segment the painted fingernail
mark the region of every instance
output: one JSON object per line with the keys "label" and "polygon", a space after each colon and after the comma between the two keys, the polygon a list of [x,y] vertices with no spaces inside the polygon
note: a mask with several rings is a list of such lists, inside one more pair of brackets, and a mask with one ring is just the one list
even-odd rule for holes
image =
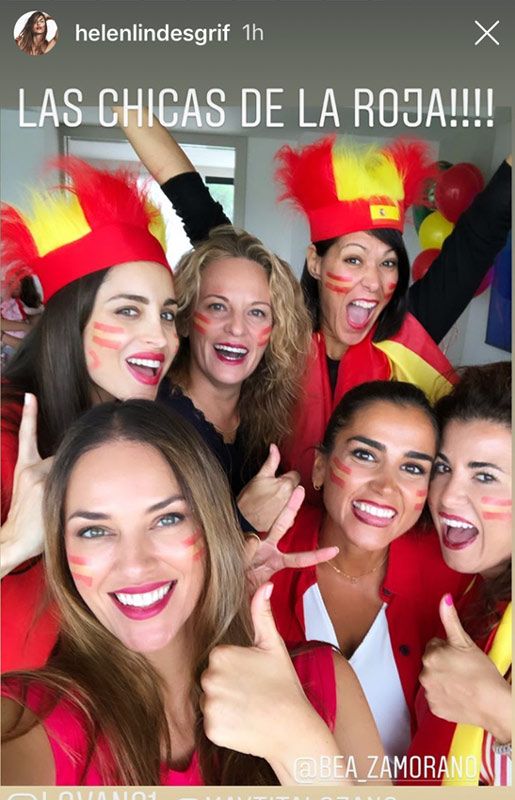
{"label": "painted fingernail", "polygon": [[273,591],[273,584],[268,584],[265,590],[264,591],[264,596],[266,600],[269,600]]}
{"label": "painted fingernail", "polygon": [[444,598],[446,605],[451,606],[453,606],[453,599],[451,594],[449,593],[447,593],[444,597]]}
{"label": "painted fingernail", "polygon": [[24,393],[24,405],[28,405],[30,402],[31,394],[29,393]]}

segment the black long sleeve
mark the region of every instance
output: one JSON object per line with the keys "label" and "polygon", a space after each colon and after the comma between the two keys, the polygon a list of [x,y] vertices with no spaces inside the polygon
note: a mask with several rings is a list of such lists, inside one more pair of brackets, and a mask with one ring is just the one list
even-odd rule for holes
{"label": "black long sleeve", "polygon": [[441,251],[424,277],[410,287],[408,295],[408,308],[436,342],[440,342],[470,302],[497,254],[504,245],[511,226],[511,167],[504,161],[485,188],[474,200],[470,207],[462,214],[453,231],[445,241]]}
{"label": "black long sleeve", "polygon": [[221,225],[231,224],[220,203],[214,200],[199,174],[195,172],[185,172],[170,179],[160,187],[172,204],[176,212],[182,221],[186,234],[194,246],[206,239],[211,229]]}
{"label": "black long sleeve", "polygon": [[[452,233],[445,241],[440,253],[425,276],[410,287],[408,294],[408,309],[420,322],[432,338],[439,343],[470,302],[498,252],[502,249],[511,226],[511,167],[504,161],[483,191],[476,197],[471,205],[458,221]],[[186,234],[194,245],[206,239],[211,229],[219,225],[230,224],[220,204],[213,199],[198,172],[187,172],[172,178],[161,187],[182,220]]]}

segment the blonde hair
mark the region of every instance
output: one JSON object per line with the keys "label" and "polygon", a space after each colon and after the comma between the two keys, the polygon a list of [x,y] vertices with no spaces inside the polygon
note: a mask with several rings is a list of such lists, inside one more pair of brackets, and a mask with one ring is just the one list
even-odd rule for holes
{"label": "blonde hair", "polygon": [[273,327],[268,346],[256,370],[244,381],[239,401],[240,431],[245,439],[248,459],[262,461],[271,442],[279,443],[287,437],[291,431],[293,409],[299,396],[310,342],[311,325],[299,284],[288,264],[263,245],[259,239],[244,231],[226,225],[211,230],[208,239],[180,260],[174,278],[180,303],[177,319],[178,330],[182,337],[178,354],[172,366],[171,377],[173,382],[187,386],[187,381],[190,353],[188,334],[192,318],[198,303],[202,271],[210,264],[223,259],[244,258],[259,264],[267,273],[270,290],[273,318]]}
{"label": "blonde hair", "polygon": [[[218,644],[252,645],[254,639],[246,595],[243,539],[235,516],[228,486],[217,460],[191,427],[181,417],[148,401],[134,401],[97,406],[81,417],[68,432],[57,453],[48,481],[44,504],[46,531],[45,554],[49,589],[60,610],[61,628],[58,646],[45,669],[29,673],[14,673],[28,688],[33,681],[48,687],[55,701],[37,712],[43,718],[62,697],[74,707],[83,725],[89,750],[83,778],[92,757],[103,758],[96,745],[100,735],[106,739],[109,751],[99,764],[105,784],[160,785],[160,764],[170,766],[173,749],[165,713],[161,679],[144,656],[129,650],[100,624],[77,592],[67,561],[64,543],[64,507],[68,482],[80,456],[111,441],[134,441],[155,449],[172,469],[191,511],[203,531],[206,546],[205,583],[191,620],[193,657],[191,700],[196,717],[195,738],[201,771],[206,784],[277,783],[271,768],[261,759],[216,747],[205,736],[200,708],[200,676],[207,666],[210,652]],[[25,732],[17,725],[7,738],[17,737]]]}

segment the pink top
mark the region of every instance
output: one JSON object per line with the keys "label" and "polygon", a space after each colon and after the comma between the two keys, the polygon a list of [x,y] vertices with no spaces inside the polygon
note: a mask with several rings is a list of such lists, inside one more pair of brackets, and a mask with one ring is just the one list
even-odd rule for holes
{"label": "pink top", "polygon": [[[104,759],[109,756],[108,744],[101,738],[97,741],[96,750],[84,773],[87,756],[87,744],[81,712],[68,701],[60,701],[50,713],[43,718],[42,723],[50,743],[55,763],[55,786],[101,786],[105,784],[99,765],[99,755]],[[336,690],[332,648],[321,646],[300,654],[293,658],[294,665],[307,697],[314,708],[333,731],[336,714]],[[204,785],[196,752],[185,771],[161,769],[161,786]],[[48,690],[41,685],[32,684],[24,704],[37,715],[49,696]],[[21,694],[19,681],[5,679],[2,688],[2,694],[17,700]]]}

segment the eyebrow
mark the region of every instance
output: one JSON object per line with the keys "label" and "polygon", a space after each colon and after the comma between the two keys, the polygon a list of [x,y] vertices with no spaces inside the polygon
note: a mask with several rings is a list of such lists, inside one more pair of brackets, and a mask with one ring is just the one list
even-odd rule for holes
{"label": "eyebrow", "polygon": [[[68,522],[75,518],[80,518],[93,521],[107,520],[111,518],[111,515],[100,512],[94,512],[83,510],[78,510],[69,516],[67,520]],[[185,501],[184,495],[173,495],[147,508],[146,513],[153,513],[167,507],[174,502],[181,501]]]}
{"label": "eyebrow", "polygon": [[[342,246],[342,250],[348,247],[358,247],[366,251],[369,249],[367,247],[359,243],[355,242],[350,242],[348,243],[347,243]],[[395,253],[395,251],[393,248],[389,248],[389,249],[385,251],[384,255],[391,252]]]}
{"label": "eyebrow", "polygon": [[[382,452],[386,452],[386,446],[378,441],[367,438],[369,437],[359,436],[354,436],[347,439],[347,442],[358,441],[368,445],[369,446]],[[433,463],[433,458],[428,454],[422,452],[410,450],[404,453],[404,457],[413,458],[420,460],[424,460]]]}
{"label": "eyebrow", "polygon": [[[228,303],[232,302],[226,297],[218,294],[209,294],[204,296],[203,300],[210,298],[216,298],[224,301]],[[262,300],[252,301],[251,305],[256,305],[256,304],[269,306],[271,309],[271,304],[266,301]]]}
{"label": "eyebrow", "polygon": [[[149,305],[149,299],[141,295],[126,294],[122,293],[123,294],[118,294],[108,298],[107,302],[120,299],[124,299],[144,304]],[[177,305],[177,300],[173,298],[167,298],[163,304],[164,306],[173,305]]]}
{"label": "eyebrow", "polygon": [[[490,462],[475,461],[471,461],[467,463],[467,467],[471,469],[492,468],[504,473],[504,471],[501,467],[495,464]],[[449,464],[449,460],[444,453],[440,452],[437,455],[437,457]]]}

